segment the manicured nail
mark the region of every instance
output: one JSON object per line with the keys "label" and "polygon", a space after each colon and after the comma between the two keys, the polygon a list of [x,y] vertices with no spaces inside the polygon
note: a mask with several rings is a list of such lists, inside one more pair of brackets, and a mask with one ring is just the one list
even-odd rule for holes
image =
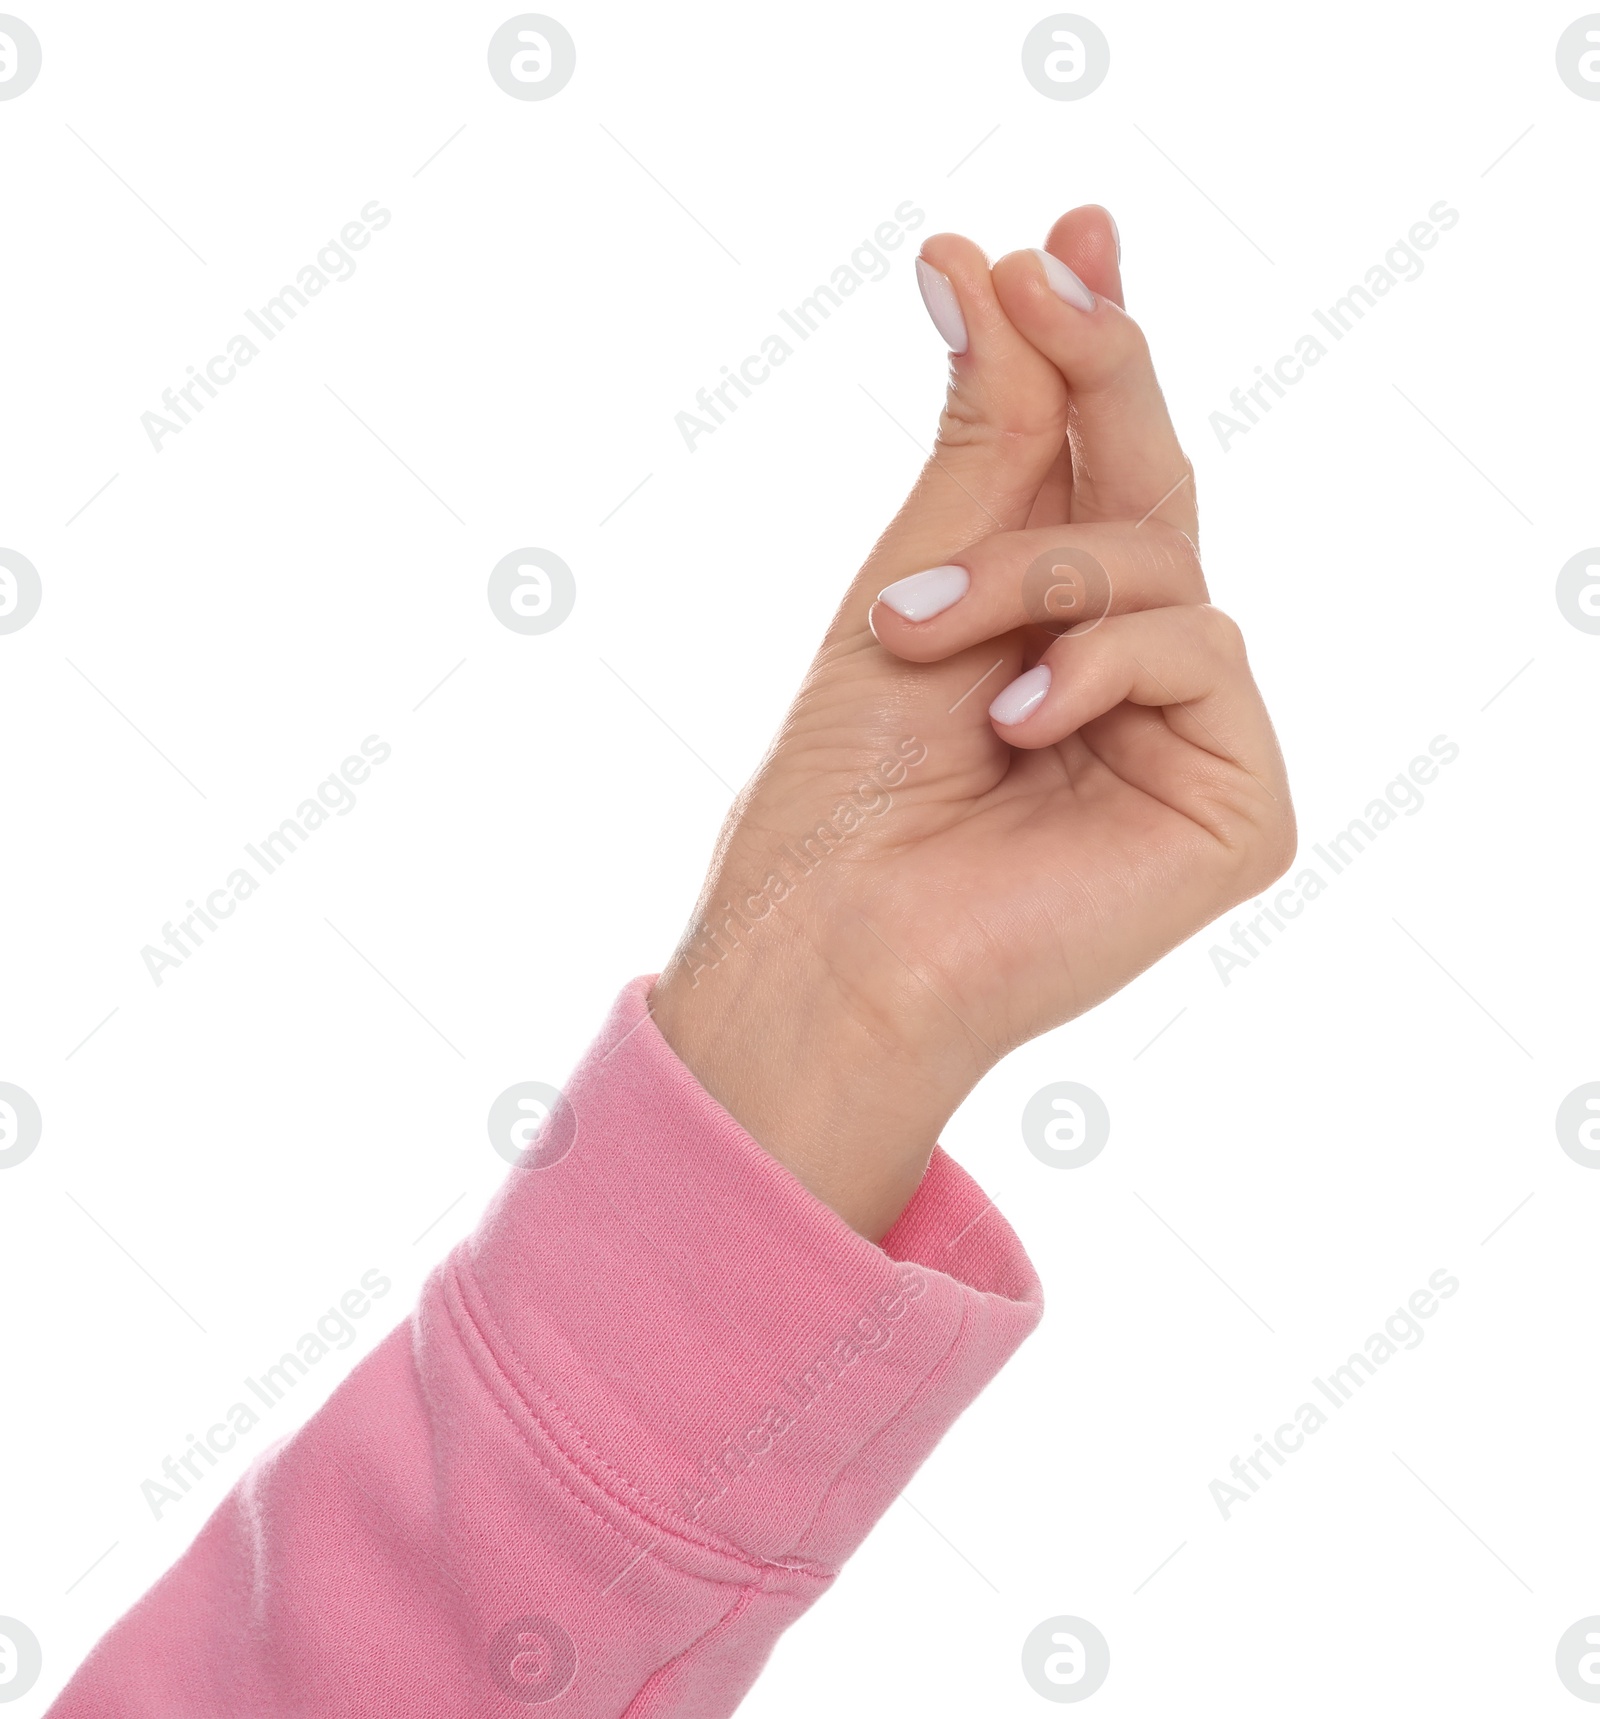
{"label": "manicured nail", "polygon": [[952,564],[939,566],[907,576],[889,585],[879,592],[878,599],[906,620],[914,622],[925,621],[949,609],[965,595],[970,585],[970,575],[964,567]]}
{"label": "manicured nail", "polygon": [[1093,311],[1096,302],[1093,294],[1075,273],[1057,258],[1043,250],[1036,250],[1034,254],[1039,258],[1048,284],[1054,293],[1065,302],[1083,311]]}
{"label": "manicured nail", "polygon": [[1116,256],[1119,266],[1122,258],[1122,249],[1120,237],[1120,230],[1114,216],[1107,211],[1113,234],[1116,250]]}
{"label": "manicured nail", "polygon": [[923,301],[937,330],[953,354],[965,354],[968,340],[965,322],[958,298],[949,279],[920,257],[916,260],[916,275]]}
{"label": "manicured nail", "polygon": [[1013,726],[1025,720],[1038,706],[1048,693],[1051,683],[1051,672],[1048,666],[1042,663],[1020,675],[998,694],[989,707],[990,717],[1002,725]]}

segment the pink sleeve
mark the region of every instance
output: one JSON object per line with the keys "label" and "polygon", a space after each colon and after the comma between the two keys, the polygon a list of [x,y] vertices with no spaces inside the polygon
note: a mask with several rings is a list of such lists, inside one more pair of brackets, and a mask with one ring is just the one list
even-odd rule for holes
{"label": "pink sleeve", "polygon": [[684,1069],[644,1011],[650,980],[627,987],[524,1162],[513,1169],[477,1230],[431,1276],[415,1313],[376,1348],[304,1428],[254,1464],[179,1562],[101,1641],[51,1710],[54,1719],[212,1719],[216,1716],[513,1716],[539,1704],[563,1719],[709,1719],[734,1712],[781,1632],[817,1598],[944,1432],[1039,1320],[1039,1282],[1012,1231],[976,1185],[943,1152],[881,1248],[859,1237],[760,1148]]}

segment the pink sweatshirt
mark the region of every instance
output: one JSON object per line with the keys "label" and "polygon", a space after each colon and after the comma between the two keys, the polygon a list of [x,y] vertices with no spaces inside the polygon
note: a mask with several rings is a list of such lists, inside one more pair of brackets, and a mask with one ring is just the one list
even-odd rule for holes
{"label": "pink sweatshirt", "polygon": [[299,1433],[262,1455],[214,1513],[182,1560],[105,1636],[50,1711],[54,1719],[442,1719],[458,1715],[510,1716],[544,1704],[561,1719],[711,1719],[734,1712],[784,1628],[814,1602],[951,1423],[1039,1321],[1040,1285],[1013,1232],[975,1184],[942,1152],[882,1246],[863,1240],[752,1140],[679,1063],[646,1012],[649,978],[627,986],[526,1159],[511,1172],[480,1225],[431,1276],[415,1313],[383,1341]]}

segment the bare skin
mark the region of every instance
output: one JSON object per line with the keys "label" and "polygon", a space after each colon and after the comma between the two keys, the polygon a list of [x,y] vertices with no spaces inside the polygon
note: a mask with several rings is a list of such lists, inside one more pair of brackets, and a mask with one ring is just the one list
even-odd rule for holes
{"label": "bare skin", "polygon": [[[848,591],[765,761],[728,814],[693,921],[653,991],[654,1019],[683,1062],[751,1135],[864,1236],[879,1241],[914,1193],[942,1127],[974,1083],[1010,1050],[1094,1006],[1188,936],[1283,873],[1294,852],[1294,822],[1283,764],[1236,625],[1211,604],[1200,566],[1192,471],[1175,437],[1141,331],[1125,313],[1114,231],[1104,210],[1088,206],[1061,217],[1045,245],[1094,295],[1087,311],[1052,291],[1037,253],[1021,250],[990,267],[975,245],[953,234],[929,238],[921,254],[952,286],[965,325],[933,456]],[[935,617],[909,621],[877,595],[904,576],[950,563],[967,569],[968,591]],[[996,694],[1042,663],[1049,683],[1035,707],[1011,722],[988,713]],[[1039,574],[1065,553],[1065,584],[1041,611]]]}

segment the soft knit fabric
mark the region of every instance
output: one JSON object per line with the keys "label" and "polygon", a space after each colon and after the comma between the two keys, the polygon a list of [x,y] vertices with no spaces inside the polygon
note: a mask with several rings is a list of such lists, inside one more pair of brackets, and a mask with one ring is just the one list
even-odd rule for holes
{"label": "soft knit fabric", "polygon": [[815,1600],[951,1423],[1039,1320],[1039,1282],[1011,1229],[967,1175],[939,1150],[919,1191],[881,1247],[862,1239],[754,1142],[681,1065],[647,1014],[648,978],[627,987],[554,1111],[476,1229],[431,1276],[415,1313],[364,1360],[302,1431],[262,1456],[221,1504],[180,1562],[105,1636],[51,1710],[52,1719],[427,1719],[546,1711],[563,1719],[713,1719],[734,1712],[782,1631]]}

